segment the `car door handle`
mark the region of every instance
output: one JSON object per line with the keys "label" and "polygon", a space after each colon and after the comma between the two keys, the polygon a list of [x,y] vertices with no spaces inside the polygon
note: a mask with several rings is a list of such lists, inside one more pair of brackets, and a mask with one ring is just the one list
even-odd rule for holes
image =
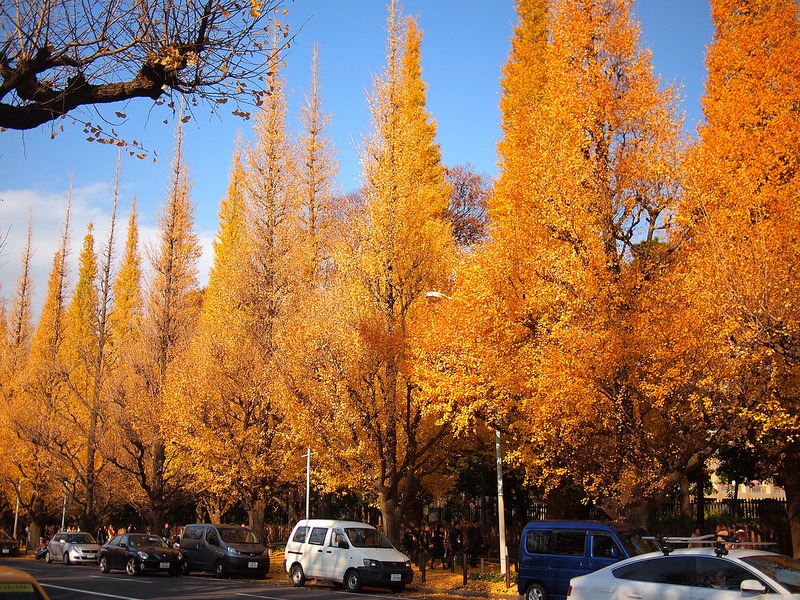
{"label": "car door handle", "polygon": [[317,551],[318,553],[322,553],[323,551],[322,549],[318,549]]}
{"label": "car door handle", "polygon": [[644,597],[642,595],[634,592],[627,593],[627,597],[636,600],[640,600]]}
{"label": "car door handle", "polygon": [[331,550],[327,550],[326,553],[331,554],[332,552]]}

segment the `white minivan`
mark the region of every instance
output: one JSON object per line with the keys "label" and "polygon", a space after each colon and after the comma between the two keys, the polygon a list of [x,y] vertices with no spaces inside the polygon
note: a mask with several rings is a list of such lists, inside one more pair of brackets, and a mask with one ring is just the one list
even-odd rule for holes
{"label": "white minivan", "polygon": [[307,579],[328,580],[339,586],[345,585],[350,592],[358,592],[363,585],[388,587],[394,592],[400,592],[413,580],[413,573],[410,559],[394,548],[387,538],[372,526],[361,522],[322,519],[311,519],[298,522],[286,543],[284,567],[295,587],[303,586]]}

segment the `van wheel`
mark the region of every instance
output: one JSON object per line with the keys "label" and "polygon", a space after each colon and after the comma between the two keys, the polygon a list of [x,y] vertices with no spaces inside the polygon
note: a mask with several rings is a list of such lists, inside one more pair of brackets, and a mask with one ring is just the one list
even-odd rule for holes
{"label": "van wheel", "polygon": [[542,585],[538,583],[533,583],[528,589],[526,595],[526,600],[548,600],[548,594],[546,588]]}
{"label": "van wheel", "polygon": [[355,593],[360,591],[362,586],[361,580],[357,570],[353,569],[346,574],[344,583],[349,591]]}
{"label": "van wheel", "polygon": [[223,578],[226,574],[223,561],[218,559],[214,566],[214,576],[217,578]]}
{"label": "van wheel", "polygon": [[301,564],[294,564],[291,568],[290,576],[293,586],[298,587],[303,587],[306,582],[306,578],[303,571]]}

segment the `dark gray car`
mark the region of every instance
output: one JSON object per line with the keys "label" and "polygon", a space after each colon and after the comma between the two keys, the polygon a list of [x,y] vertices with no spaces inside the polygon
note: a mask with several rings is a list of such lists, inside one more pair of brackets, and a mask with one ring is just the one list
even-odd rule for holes
{"label": "dark gray car", "polygon": [[269,556],[265,547],[250,529],[245,526],[213,524],[192,524],[185,527],[180,542],[180,548],[185,558],[183,569],[184,574],[194,571],[211,571],[218,577],[237,575],[265,577],[269,571]]}

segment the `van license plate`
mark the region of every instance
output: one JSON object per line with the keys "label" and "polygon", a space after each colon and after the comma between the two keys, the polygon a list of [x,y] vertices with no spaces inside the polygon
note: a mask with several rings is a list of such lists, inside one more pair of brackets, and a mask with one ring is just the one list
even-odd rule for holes
{"label": "van license plate", "polygon": [[170,567],[170,563],[168,562],[160,562],[159,564],[159,568],[162,569],[169,569]]}
{"label": "van license plate", "polygon": [[391,574],[391,581],[394,582],[398,582],[402,580],[402,575],[400,574]]}
{"label": "van license plate", "polygon": [[258,562],[248,562],[248,568],[253,569],[254,569],[258,568]]}

